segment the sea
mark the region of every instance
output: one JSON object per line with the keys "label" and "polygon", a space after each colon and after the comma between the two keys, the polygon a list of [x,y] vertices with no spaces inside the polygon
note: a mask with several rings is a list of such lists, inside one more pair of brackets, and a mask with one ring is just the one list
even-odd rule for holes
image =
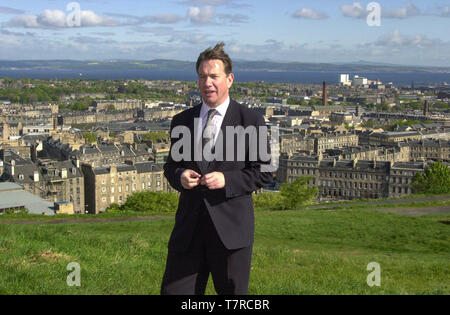
{"label": "sea", "polygon": [[[349,74],[351,79],[355,74],[373,80],[378,79],[385,83],[392,83],[397,86],[410,86],[414,82],[414,86],[434,84],[440,84],[444,82],[450,83],[450,73],[418,72],[338,72],[316,71],[235,71],[235,82],[248,82],[261,81],[273,83],[319,84],[325,81],[330,84],[337,84],[339,81],[339,75],[343,73]],[[128,79],[163,80],[188,81],[197,81],[197,76],[195,70],[191,71],[133,69],[127,70],[120,69],[100,70],[62,70],[35,69],[31,70],[0,70],[0,78],[5,77],[18,79],[19,78],[44,79],[72,79],[76,78],[113,80]]]}

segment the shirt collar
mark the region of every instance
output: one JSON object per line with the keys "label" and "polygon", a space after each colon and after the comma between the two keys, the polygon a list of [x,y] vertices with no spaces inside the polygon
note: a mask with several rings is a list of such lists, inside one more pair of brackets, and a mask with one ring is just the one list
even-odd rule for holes
{"label": "shirt collar", "polygon": [[[227,109],[230,103],[230,97],[228,96],[226,100],[221,104],[217,107],[215,108],[221,116],[225,116]],[[202,104],[200,115],[203,118],[207,115],[208,111],[213,108],[209,106],[204,102]]]}

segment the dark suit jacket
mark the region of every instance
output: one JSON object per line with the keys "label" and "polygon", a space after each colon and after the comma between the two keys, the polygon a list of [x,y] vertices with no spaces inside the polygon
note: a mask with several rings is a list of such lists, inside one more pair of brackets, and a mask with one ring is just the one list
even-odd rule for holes
{"label": "dark suit jacket", "polygon": [[[226,126],[241,126],[245,128],[249,126],[266,126],[262,115],[231,100],[221,126],[221,130],[223,134],[223,161],[211,161],[205,174],[217,171],[223,173],[225,178],[225,188],[216,190],[210,190],[205,186],[200,185],[191,190],[184,189],[181,184],[180,177],[184,170],[191,169],[203,175],[197,163],[194,159],[193,148],[190,161],[183,161],[175,162],[172,158],[172,147],[179,139],[171,138],[171,149],[167,162],[164,166],[164,173],[170,184],[181,193],[173,231],[169,243],[169,249],[182,252],[187,250],[195,230],[201,207],[203,201],[221,239],[226,248],[235,249],[249,246],[253,243],[254,227],[254,213],[251,193],[256,190],[269,184],[272,180],[272,172],[261,172],[260,164],[270,164],[270,161],[262,162],[258,154],[258,161],[250,161],[249,154],[249,145],[247,140],[245,146],[245,161],[239,161],[237,157],[237,139],[235,135],[234,148],[234,160],[226,160],[226,152],[232,148],[226,146]],[[190,129],[192,148],[194,144],[194,118],[199,118],[200,114],[201,104],[196,106],[174,116],[171,126],[171,134],[174,127],[185,126]]]}

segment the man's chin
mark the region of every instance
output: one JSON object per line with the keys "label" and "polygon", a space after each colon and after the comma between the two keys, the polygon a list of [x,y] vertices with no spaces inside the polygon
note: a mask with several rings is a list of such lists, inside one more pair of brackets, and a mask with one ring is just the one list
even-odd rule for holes
{"label": "man's chin", "polygon": [[215,99],[210,99],[206,98],[206,100],[204,97],[203,101],[210,107],[215,107],[219,104],[217,104],[217,100]]}

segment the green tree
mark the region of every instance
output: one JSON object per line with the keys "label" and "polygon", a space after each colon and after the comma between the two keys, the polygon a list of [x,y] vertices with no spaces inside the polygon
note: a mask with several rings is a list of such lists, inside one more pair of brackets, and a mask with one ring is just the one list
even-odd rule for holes
{"label": "green tree", "polygon": [[423,174],[421,173],[416,173],[413,179],[412,188],[414,193],[439,194],[443,194],[450,193],[450,168],[442,163],[443,162],[438,161],[429,165],[430,166],[425,167]]}
{"label": "green tree", "polygon": [[318,187],[314,186],[314,187],[308,185],[308,182],[312,180],[312,177],[300,177],[295,179],[292,183],[284,183],[281,187],[280,192],[284,209],[296,209],[301,206],[311,203],[316,197],[318,192]]}
{"label": "green tree", "polygon": [[97,135],[94,133],[87,132],[89,133],[83,133],[83,138],[87,140],[90,144],[92,143],[96,143],[97,141]]}

